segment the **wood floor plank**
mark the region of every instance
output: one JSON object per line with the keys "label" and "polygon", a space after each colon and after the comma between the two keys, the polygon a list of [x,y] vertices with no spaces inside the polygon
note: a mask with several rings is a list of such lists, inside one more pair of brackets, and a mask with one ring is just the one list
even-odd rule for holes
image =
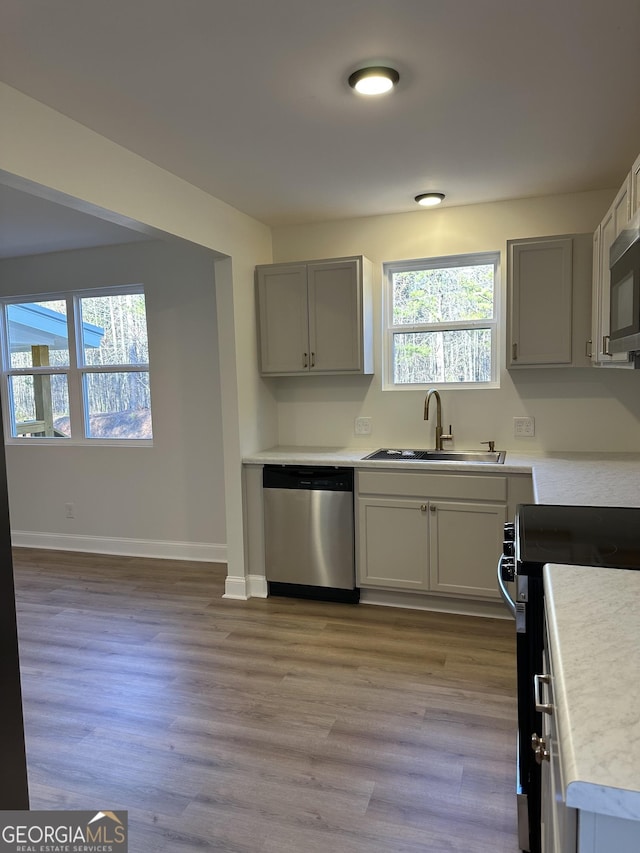
{"label": "wood floor plank", "polygon": [[515,819],[515,640],[512,622],[390,608],[274,598],[244,602],[223,599],[225,573],[223,565],[18,549],[14,553],[27,745],[32,809],[125,809],[129,811],[131,853],[441,853],[518,853]]}

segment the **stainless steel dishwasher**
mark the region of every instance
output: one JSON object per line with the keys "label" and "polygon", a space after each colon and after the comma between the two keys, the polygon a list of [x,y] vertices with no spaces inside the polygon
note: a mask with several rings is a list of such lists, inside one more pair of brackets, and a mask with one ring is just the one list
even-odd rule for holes
{"label": "stainless steel dishwasher", "polygon": [[265,555],[266,576],[270,594],[355,602],[360,599],[355,580],[353,480],[353,468],[266,465],[263,472]]}

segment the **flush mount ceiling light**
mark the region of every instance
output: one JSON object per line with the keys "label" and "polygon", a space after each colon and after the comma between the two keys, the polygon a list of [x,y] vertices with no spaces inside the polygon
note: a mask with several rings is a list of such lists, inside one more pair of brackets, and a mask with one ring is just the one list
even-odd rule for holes
{"label": "flush mount ceiling light", "polygon": [[445,196],[443,193],[435,192],[421,193],[415,197],[415,200],[419,205],[427,207],[435,206],[439,204],[444,200]]}
{"label": "flush mount ceiling light", "polygon": [[399,82],[399,73],[394,69],[382,66],[374,66],[360,69],[351,74],[348,80],[349,85],[359,93],[365,95],[375,95],[382,94],[391,90]]}

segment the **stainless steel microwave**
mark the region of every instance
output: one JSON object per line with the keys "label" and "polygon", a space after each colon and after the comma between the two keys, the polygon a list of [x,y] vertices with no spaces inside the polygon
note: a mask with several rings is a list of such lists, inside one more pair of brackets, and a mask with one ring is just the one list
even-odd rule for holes
{"label": "stainless steel microwave", "polygon": [[640,210],[638,210],[629,223],[613,243],[610,250],[610,352],[619,352],[636,353],[640,352]]}

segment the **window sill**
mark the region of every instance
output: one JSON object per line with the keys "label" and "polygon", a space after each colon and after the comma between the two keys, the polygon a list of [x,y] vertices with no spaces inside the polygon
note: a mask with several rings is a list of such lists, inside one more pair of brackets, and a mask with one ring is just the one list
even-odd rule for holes
{"label": "window sill", "polygon": [[433,388],[437,390],[444,391],[471,390],[479,391],[486,390],[495,390],[500,388],[500,381],[495,381],[479,383],[438,383],[436,382],[428,384],[398,384],[382,383],[382,391],[416,391],[424,393]]}
{"label": "window sill", "polygon": [[25,439],[10,437],[5,439],[5,446],[24,446],[67,447],[117,447],[121,448],[128,447],[149,448],[153,447],[153,440],[151,439],[86,439],[82,440],[58,438],[41,438]]}

